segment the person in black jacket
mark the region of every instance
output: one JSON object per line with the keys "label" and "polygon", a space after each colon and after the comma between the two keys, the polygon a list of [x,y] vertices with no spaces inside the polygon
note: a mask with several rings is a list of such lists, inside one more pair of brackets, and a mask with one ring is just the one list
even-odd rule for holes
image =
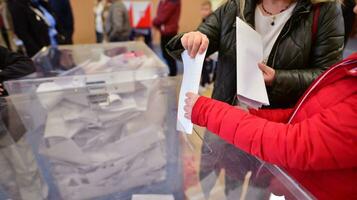
{"label": "person in black jacket", "polygon": [[[291,15],[283,26],[281,30],[273,33],[277,35],[276,39],[266,40],[273,45],[270,52],[266,51],[263,62],[258,65],[262,69],[267,88],[271,108],[288,108],[293,107],[304,92],[315,79],[330,66],[342,59],[345,34],[343,17],[340,4],[323,0],[312,1],[306,0],[291,1],[287,0],[280,0],[281,8],[270,0],[228,0],[202,23],[195,32],[182,33],[173,38],[166,47],[168,51],[174,58],[179,59],[182,52],[187,49],[192,57],[207,50],[207,56],[217,51],[219,52],[217,74],[212,98],[231,104],[237,104],[236,83],[236,20],[237,16],[244,20],[252,27],[256,28],[263,24],[267,30],[272,30],[279,25],[278,23],[282,14],[294,7]],[[325,2],[320,4],[320,13],[316,24],[317,30],[314,38],[313,30],[316,2]],[[254,16],[257,12],[259,17],[263,15],[262,20]],[[265,49],[269,50],[270,45],[263,45]],[[264,33],[262,37],[268,38],[269,34]],[[243,5],[244,1],[244,9],[240,9]]]}
{"label": "person in black jacket", "polygon": [[342,10],[344,18],[345,24],[345,42],[346,44],[352,32],[354,23],[355,23],[355,18],[356,14],[354,12],[354,8],[356,5],[356,1],[354,0],[344,0],[344,2],[342,6]]}
{"label": "person in black jacket", "polygon": [[0,47],[0,95],[3,95],[4,91],[2,84],[5,81],[22,77],[32,73],[36,70],[34,64],[31,59],[27,57],[20,54],[14,53],[5,48],[1,46]]}
{"label": "person in black jacket", "polygon": [[72,35],[73,37],[74,29],[74,21],[72,9],[71,4],[69,0],[49,0],[52,9],[56,16],[56,18],[58,22],[61,26],[63,30],[64,40],[61,44],[73,44]]}
{"label": "person in black jacket", "polygon": [[[8,0],[8,7],[13,19],[15,34],[22,40],[27,51],[28,56],[32,57],[34,55],[42,48],[51,44],[51,41],[49,35],[49,23],[39,7],[39,5],[46,9],[50,13],[52,13],[51,9],[47,1],[39,0],[35,2],[30,0]],[[56,22],[56,29],[57,33],[56,40],[60,43],[63,38],[60,26]]]}

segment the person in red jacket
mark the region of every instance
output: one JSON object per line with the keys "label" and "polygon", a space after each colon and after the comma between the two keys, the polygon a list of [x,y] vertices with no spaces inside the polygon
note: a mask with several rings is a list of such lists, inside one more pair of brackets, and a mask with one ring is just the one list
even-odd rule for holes
{"label": "person in red jacket", "polygon": [[153,21],[153,23],[154,27],[160,31],[161,37],[161,47],[163,56],[167,63],[169,67],[170,72],[169,76],[176,76],[177,72],[177,65],[175,59],[173,58],[166,52],[165,47],[170,40],[178,33],[179,26],[179,22],[181,7],[181,1],[179,0],[160,0],[160,2],[157,11],[157,15]]}
{"label": "person in red jacket", "polygon": [[305,93],[296,106],[292,109],[252,110],[246,111],[215,100],[189,93],[187,95],[185,110],[187,118],[191,119],[194,124],[205,127],[228,142],[245,151],[261,159],[286,169],[286,171],[307,189],[318,199],[357,199],[357,52],[347,59],[333,66],[318,78]]}

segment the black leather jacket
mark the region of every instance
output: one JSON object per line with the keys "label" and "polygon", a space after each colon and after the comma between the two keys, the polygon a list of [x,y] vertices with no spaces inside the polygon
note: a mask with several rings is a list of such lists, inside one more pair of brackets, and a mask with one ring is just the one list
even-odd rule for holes
{"label": "black leather jacket", "polygon": [[[16,35],[23,41],[27,51],[27,54],[31,57],[35,55],[42,48],[50,45],[50,39],[48,33],[48,26],[45,21],[30,8],[39,8],[29,0],[8,0],[8,7],[11,14],[13,20],[14,30]],[[60,44],[63,39],[64,40],[61,27],[59,23],[56,23],[57,36],[57,40]],[[47,1],[39,0],[39,4],[47,10],[55,17]]]}
{"label": "black leather jacket", "polygon": [[[332,2],[321,4],[317,36],[313,46],[312,43],[312,31],[313,11],[311,2],[307,0],[298,0],[297,4],[291,17],[284,27],[275,43],[268,60],[267,65],[273,67],[276,71],[276,76],[272,86],[267,88],[271,107],[276,108],[282,108],[291,107],[295,105],[297,101],[312,82],[316,78],[324,71],[333,64],[342,59],[342,54],[344,43],[344,23],[340,5]],[[229,1],[215,11],[207,20],[198,27],[198,31],[206,34],[210,42],[207,55],[219,50],[219,59],[215,87],[212,98],[232,104],[236,103],[236,30],[235,26],[236,16],[240,16],[239,0],[227,0]],[[183,50],[180,40],[183,34],[180,34],[171,40],[167,47],[168,52],[175,58],[180,59],[180,55]],[[245,20],[254,28],[254,23],[255,9],[257,4],[257,0],[246,0],[244,15]]]}
{"label": "black leather jacket", "polygon": [[20,78],[32,73],[35,72],[35,68],[34,64],[31,59],[27,57],[17,53],[14,53],[10,51],[4,47],[0,46],[0,83],[4,83],[3,82],[8,80]]}

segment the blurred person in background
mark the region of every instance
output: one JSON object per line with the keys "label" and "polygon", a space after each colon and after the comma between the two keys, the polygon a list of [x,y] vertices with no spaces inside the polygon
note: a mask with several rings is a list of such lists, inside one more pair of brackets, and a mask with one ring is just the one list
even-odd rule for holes
{"label": "blurred person in background", "polygon": [[95,23],[96,41],[98,43],[102,43],[104,39],[104,24],[106,17],[108,14],[109,5],[107,1],[108,0],[96,0],[95,6],[93,12],[94,10],[95,18]]}
{"label": "blurred person in background", "polygon": [[177,64],[175,60],[169,55],[165,49],[165,47],[172,38],[178,33],[179,27],[179,22],[181,7],[181,0],[160,0],[159,5],[157,10],[157,14],[153,22],[154,27],[160,31],[161,37],[161,47],[163,56],[167,63],[170,71],[169,76],[177,76]]}
{"label": "blurred person in background", "polygon": [[62,29],[64,38],[64,40],[59,42],[61,43],[59,44],[73,44],[73,40],[72,39],[74,31],[74,21],[72,9],[71,5],[70,0],[49,0],[49,2],[53,11],[56,16],[57,21],[60,25]]}
{"label": "blurred person in background", "polygon": [[354,27],[357,10],[353,8],[357,7],[356,6],[356,2],[357,0],[344,0],[342,4],[342,10],[344,18],[345,24],[345,45],[348,41],[349,37],[350,37]]}
{"label": "blurred person in background", "polygon": [[7,47],[9,50],[23,54],[26,52],[22,41],[16,36],[14,32],[14,28],[11,14],[8,8],[8,5],[7,0],[0,0],[0,34],[1,32],[0,39],[0,45],[3,46]]}
{"label": "blurred person in background", "polygon": [[28,56],[32,57],[42,48],[50,45],[55,46],[59,43],[64,40],[64,36],[60,34],[59,30],[61,30],[57,23],[55,18],[51,11],[50,6],[47,1],[39,0],[8,0],[8,7],[12,17],[14,26],[15,33],[23,42],[27,52]]}
{"label": "blurred person in background", "polygon": [[110,0],[111,4],[109,8],[109,11],[108,16],[105,23],[105,28],[106,32],[109,42],[113,42],[128,41],[130,36],[131,30],[129,15],[128,11],[125,6],[122,0]]}
{"label": "blurred person in background", "polygon": [[12,50],[13,48],[12,41],[14,38],[13,39],[13,34],[11,31],[11,17],[7,9],[7,5],[5,0],[0,0],[0,23],[1,41],[1,45],[5,46],[9,49]]}

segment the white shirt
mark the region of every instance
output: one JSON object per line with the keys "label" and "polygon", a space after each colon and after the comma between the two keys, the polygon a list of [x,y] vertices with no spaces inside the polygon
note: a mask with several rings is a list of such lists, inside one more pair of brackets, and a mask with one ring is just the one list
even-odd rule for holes
{"label": "white shirt", "polygon": [[[259,6],[256,7],[255,14],[255,30],[262,36],[263,44],[263,52],[265,62],[267,60],[276,41],[278,37],[284,26],[289,19],[292,15],[292,13],[297,3],[293,3],[288,9],[283,12],[276,15],[273,15],[275,16],[275,20],[273,20],[273,16],[268,16],[264,16]],[[274,21],[274,25],[270,24]]]}
{"label": "white shirt", "polygon": [[95,7],[95,11],[96,19],[95,18],[96,26],[96,30],[98,33],[102,33],[104,32],[103,17],[104,8],[104,4],[105,3],[101,2]]}

